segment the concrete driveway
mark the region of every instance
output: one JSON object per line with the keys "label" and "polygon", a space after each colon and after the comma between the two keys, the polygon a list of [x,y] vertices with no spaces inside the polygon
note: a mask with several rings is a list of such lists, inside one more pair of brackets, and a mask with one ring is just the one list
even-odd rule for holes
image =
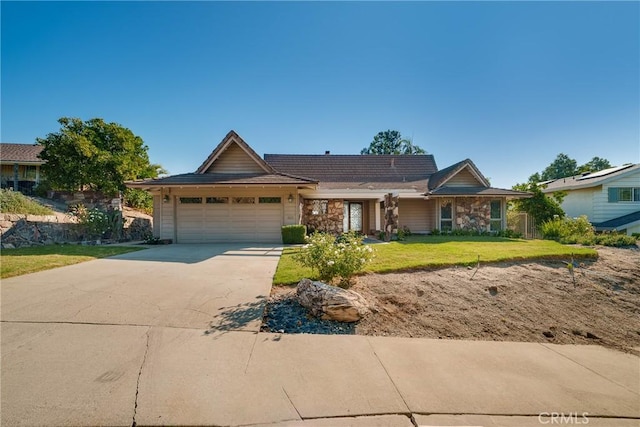
{"label": "concrete driveway", "polygon": [[1,352],[2,360],[0,425],[131,425],[135,415],[139,378],[153,328],[191,330],[198,335],[234,331],[255,332],[259,330],[264,305],[281,252],[281,247],[258,245],[220,244],[216,245],[166,245],[118,256],[3,280],[1,286]]}
{"label": "concrete driveway", "polygon": [[206,245],[166,245],[118,256],[8,279],[2,281],[2,321],[20,322],[122,325],[174,327],[204,329],[211,327],[218,329],[259,331],[264,300],[269,294],[272,280],[281,252],[280,247],[230,244]]}

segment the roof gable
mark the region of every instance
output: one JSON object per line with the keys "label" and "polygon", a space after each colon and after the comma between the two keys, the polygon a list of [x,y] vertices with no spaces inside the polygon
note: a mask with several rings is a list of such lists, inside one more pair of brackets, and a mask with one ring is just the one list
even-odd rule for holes
{"label": "roof gable", "polygon": [[263,160],[235,131],[231,130],[196,171],[196,174],[219,173],[237,174],[238,173],[275,173],[274,169]]}
{"label": "roof gable", "polygon": [[433,174],[429,179],[428,186],[430,190],[445,186],[450,187],[491,187],[489,182],[470,159],[466,159],[439,171]]}
{"label": "roof gable", "polygon": [[0,161],[4,163],[24,162],[26,163],[41,164],[45,162],[38,157],[43,149],[43,145],[33,144],[5,143],[0,143]]}

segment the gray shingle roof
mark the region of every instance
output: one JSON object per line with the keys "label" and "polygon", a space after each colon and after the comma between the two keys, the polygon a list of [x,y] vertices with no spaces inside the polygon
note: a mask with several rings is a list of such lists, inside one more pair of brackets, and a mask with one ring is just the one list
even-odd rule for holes
{"label": "gray shingle roof", "polygon": [[433,155],[301,155],[279,154],[264,154],[265,161],[277,171],[296,176],[307,177],[322,182],[353,182],[358,183],[391,182],[402,183],[425,180],[438,170]]}
{"label": "gray shingle roof", "polygon": [[557,179],[546,183],[546,187],[542,191],[546,193],[557,191],[570,190],[584,188],[588,188],[600,185],[608,180],[640,170],[640,164],[628,164],[625,165],[593,173],[582,175],[578,175]]}
{"label": "gray shingle roof", "polygon": [[640,211],[632,213],[622,216],[606,221],[598,223],[594,223],[593,226],[598,230],[606,230],[621,229],[625,228],[629,224],[635,222],[640,221]]}
{"label": "gray shingle roof", "polygon": [[483,196],[530,197],[531,193],[512,190],[489,187],[449,187],[445,186],[436,189],[429,192],[429,195],[438,196],[463,196],[468,195]]}
{"label": "gray shingle roof", "polygon": [[38,157],[44,146],[33,144],[4,143],[0,143],[0,159],[3,163],[20,162],[38,164],[44,163],[44,161]]}
{"label": "gray shingle roof", "polygon": [[215,184],[226,185],[238,184],[249,185],[266,185],[271,184],[280,185],[304,185],[315,184],[315,182],[310,180],[293,177],[282,174],[233,174],[211,173],[204,174],[196,173],[187,173],[167,177],[137,182],[129,182],[128,185],[133,186],[149,187],[159,185],[211,185]]}

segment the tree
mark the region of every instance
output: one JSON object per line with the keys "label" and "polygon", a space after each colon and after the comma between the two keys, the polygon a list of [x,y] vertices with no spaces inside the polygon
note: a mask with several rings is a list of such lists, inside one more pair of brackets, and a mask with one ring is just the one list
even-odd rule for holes
{"label": "tree", "polygon": [[45,138],[37,138],[36,142],[44,147],[40,155],[45,162],[42,169],[52,187],[70,191],[86,189],[100,191],[106,194],[116,194],[125,189],[124,181],[137,179],[154,178],[165,172],[160,165],[150,163],[148,156],[148,148],[139,136],[134,135],[132,131],[116,123],[106,123],[102,118],[95,118],[85,121],[78,118],[63,117],[58,120],[61,126],[58,132],[48,134]]}
{"label": "tree", "polygon": [[546,168],[544,170],[540,176],[541,180],[545,181],[567,177],[572,176],[577,174],[577,164],[576,160],[569,158],[565,153],[560,153],[552,163]]}
{"label": "tree", "polygon": [[533,196],[528,198],[513,200],[512,205],[516,211],[526,212],[533,217],[538,225],[546,221],[554,218],[554,216],[563,217],[565,214],[560,205],[566,193],[560,192],[553,193],[552,197],[549,197],[541,191],[545,187],[540,185],[536,182],[529,182],[524,184],[517,184],[512,187],[514,190],[530,192]]}
{"label": "tree", "polygon": [[413,144],[411,140],[402,138],[400,132],[394,130],[380,131],[373,139],[368,148],[361,149],[361,154],[377,155],[392,154],[401,155],[405,154],[409,155],[426,154],[426,151],[420,147]]}
{"label": "tree", "polygon": [[607,169],[612,167],[609,161],[605,159],[595,156],[588,162],[578,168],[578,173],[591,172],[596,172],[602,170]]}

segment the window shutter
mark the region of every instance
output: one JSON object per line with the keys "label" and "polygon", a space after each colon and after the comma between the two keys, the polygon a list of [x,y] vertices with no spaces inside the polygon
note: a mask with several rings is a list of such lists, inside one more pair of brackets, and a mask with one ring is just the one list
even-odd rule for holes
{"label": "window shutter", "polygon": [[619,201],[619,189],[614,187],[610,187],[609,189],[608,187],[608,202],[611,203],[615,203]]}

